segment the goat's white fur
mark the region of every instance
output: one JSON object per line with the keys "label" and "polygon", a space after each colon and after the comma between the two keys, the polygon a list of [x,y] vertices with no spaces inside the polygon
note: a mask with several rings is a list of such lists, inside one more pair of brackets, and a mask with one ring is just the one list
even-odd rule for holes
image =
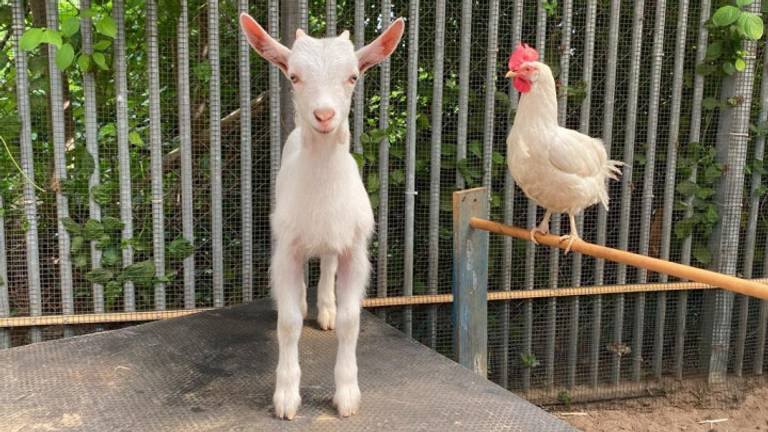
{"label": "goat's white fur", "polygon": [[[286,141],[276,185],[276,204],[271,219],[274,247],[270,272],[272,292],[278,308],[279,359],[276,374],[276,388],[273,399],[276,417],[293,419],[301,402],[299,393],[300,371],[298,356],[298,343],[306,310],[306,288],[303,281],[303,264],[308,257],[321,256],[321,274],[318,289],[318,324],[323,329],[337,329],[338,348],[335,372],[336,393],[333,400],[342,418],[358,412],[360,397],[357,376],[356,346],[359,329],[360,309],[370,271],[367,249],[374,227],[373,212],[355,161],[349,153],[350,135],[348,117],[356,79],[363,72],[388,57],[397,46],[404,30],[403,19],[398,19],[372,43],[355,52],[347,31],[335,38],[315,39],[298,30],[291,50],[270,37],[258,23],[246,14],[241,14],[240,24],[251,45],[260,55],[280,68],[293,83],[296,127]],[[337,302],[334,296],[334,276],[337,280]]]}

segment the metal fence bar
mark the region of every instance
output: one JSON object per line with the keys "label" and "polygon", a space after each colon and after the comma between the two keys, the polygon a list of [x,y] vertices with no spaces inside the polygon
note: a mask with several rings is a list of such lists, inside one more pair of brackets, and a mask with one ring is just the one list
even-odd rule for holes
{"label": "metal fence bar", "polygon": [[482,185],[486,187],[490,199],[492,175],[492,158],[494,137],[496,86],[497,73],[498,41],[499,0],[491,0],[489,4],[488,27],[488,36],[486,54],[485,92],[484,105],[484,123],[483,128],[484,132],[483,143],[483,174]]}
{"label": "metal fence bar", "polygon": [[[3,204],[3,198],[0,193],[0,317],[4,318],[10,316],[9,292],[8,293],[9,282],[6,251],[5,228],[5,210]],[[0,328],[0,349],[10,348],[10,332],[4,328]]]}
{"label": "metal fence bar", "polygon": [[[165,242],[163,205],[163,159],[161,128],[160,96],[157,24],[157,5],[156,0],[147,0],[146,5],[147,72],[149,92],[149,132],[151,168],[152,221],[153,257],[156,277],[160,278],[165,276]],[[156,310],[164,310],[166,306],[165,284],[157,281],[154,285],[154,304]]]}
{"label": "metal fence bar", "polygon": [[[462,0],[461,24],[459,74],[459,95],[458,106],[456,160],[457,164],[466,158],[467,148],[469,90],[470,80],[470,75],[472,14],[472,0]],[[465,180],[458,169],[456,172],[456,188],[460,190],[465,187]]]}
{"label": "metal fence bar", "polygon": [[[619,238],[619,249],[627,250],[629,239],[629,225],[631,198],[631,183],[633,172],[634,151],[639,85],[640,59],[642,48],[642,33],[644,13],[644,0],[640,0],[635,3],[633,19],[631,63],[630,67],[628,104],[625,131],[624,160],[625,164],[621,185],[621,205],[620,216],[621,220]],[[622,345],[622,331],[624,316],[624,297],[618,295],[614,328],[614,344]],[[620,365],[621,357],[618,353],[614,353],[612,369],[612,382],[618,385],[620,378]],[[626,266],[620,263],[617,268],[617,280],[620,285],[626,283]]]}
{"label": "metal fence bar", "polygon": [[[411,0],[409,14],[408,64],[407,69],[408,76],[407,87],[407,118],[405,199],[404,280],[403,293],[407,296],[413,294],[414,235],[415,197],[417,193],[415,189],[416,132],[418,110],[417,97],[418,75],[419,11],[419,0]],[[409,307],[404,312],[404,331],[409,337],[412,333],[412,311]]]}
{"label": "metal fence bar", "polygon": [[[640,253],[647,256],[649,251],[651,215],[654,194],[653,193],[656,153],[662,61],[664,52],[664,30],[666,14],[666,0],[658,0],[656,6],[656,12],[652,53],[651,78],[649,101],[646,157],[644,169],[643,190],[641,202],[641,212],[639,246]],[[637,381],[641,380],[642,354],[645,314],[646,294],[638,294],[636,301],[632,355],[633,378]],[[663,327],[666,308],[666,298],[659,298],[659,309],[665,313],[657,317],[656,326]],[[637,271],[640,284],[647,282],[648,271],[641,268]]]}
{"label": "metal fence bar", "polygon": [[[510,336],[510,302],[503,302],[501,306],[501,341],[499,359],[499,384],[505,388],[509,388]],[[512,274],[513,244],[511,238],[503,237],[502,291],[510,291],[512,287]],[[504,224],[511,225],[514,221],[515,184],[509,170],[505,170],[504,207]],[[512,50],[521,42],[522,34],[523,8],[523,0],[515,0],[513,7],[512,40]],[[507,113],[507,129],[512,125],[512,109],[517,107],[519,96],[511,81],[508,84],[508,92],[511,104],[510,109]]]}
{"label": "metal fence bar", "polygon": [[[252,167],[253,161],[252,157],[251,128],[251,107],[250,54],[249,45],[244,33],[238,31],[239,61],[238,69],[239,73],[240,119],[240,133],[241,159],[240,164],[241,190],[242,262],[242,293],[243,301],[247,302],[253,299],[253,280],[254,276],[253,263],[253,210],[252,187]],[[248,0],[238,0],[238,13],[248,13]]]}
{"label": "metal fence bar", "polygon": [[[42,315],[39,257],[37,201],[35,189],[34,155],[31,135],[32,127],[30,110],[28,69],[27,56],[19,44],[24,31],[25,8],[22,0],[15,0],[12,4],[13,48],[16,71],[15,77],[16,83],[17,106],[20,122],[20,155],[23,178],[24,216],[28,225],[25,232],[26,252],[26,263],[29,305],[29,315],[34,316]],[[39,334],[39,328],[31,332],[34,340]]]}
{"label": "metal fence bar", "polygon": [[[100,176],[98,146],[98,129],[96,87],[95,77],[93,71],[88,71],[83,74],[84,105],[85,125],[85,137],[86,147],[94,162],[94,169],[89,179],[89,191],[100,184]],[[81,16],[80,29],[83,53],[91,55],[93,50],[91,19]],[[103,285],[94,282],[92,286],[93,294],[93,307],[95,313],[104,313],[104,296]],[[91,257],[91,265],[93,269],[101,268],[101,250],[96,247],[96,241],[91,241],[90,249]],[[93,195],[89,192],[89,218],[96,220],[101,220],[101,209],[99,204],[93,199]],[[89,9],[91,4],[90,0],[82,0],[79,5],[83,11]]]}
{"label": "metal fence bar", "polygon": [[308,0],[298,0],[299,16],[299,27],[306,31],[305,32],[309,33],[308,24],[308,19],[309,11]]}
{"label": "metal fence bar", "polygon": [[[52,136],[53,141],[55,181],[61,186],[67,180],[66,140],[63,114],[64,110],[62,74],[59,70],[55,60],[57,52],[55,45],[48,44],[48,69],[50,81],[50,92]],[[57,187],[56,194],[57,226],[58,245],[59,277],[61,292],[62,314],[67,315],[74,313],[74,301],[72,281],[72,267],[70,255],[70,238],[63,221],[69,218],[69,202],[61,187]],[[58,0],[47,0],[46,5],[46,22],[49,29],[58,30]]]}
{"label": "metal fence bar", "polygon": [[[441,155],[442,137],[443,85],[445,41],[445,21],[446,7],[445,0],[438,0],[436,4],[435,17],[435,48],[434,53],[432,117],[430,174],[429,239],[428,268],[428,281],[427,285],[429,294],[437,294],[439,281],[439,250],[440,204]],[[433,307],[428,310],[429,346],[435,348],[437,341],[437,308]]]}
{"label": "metal fence bar", "polygon": [[[680,114],[685,57],[685,48],[687,32],[688,0],[681,0],[678,6],[677,28],[678,28],[675,44],[675,60],[673,72],[672,104],[670,114],[669,134],[665,175],[666,179],[663,196],[663,211],[660,258],[666,260],[670,258],[672,219],[676,180],[677,156],[677,150],[679,142]],[[657,319],[654,340],[653,365],[654,375],[661,379],[664,342],[665,322],[667,306],[667,293],[659,293],[657,300],[657,308],[656,313]],[[661,273],[660,282],[668,282],[668,276]]]}
{"label": "metal fence bar", "polygon": [[[361,135],[364,131],[365,99],[365,76],[361,75],[358,79],[354,96],[353,130],[352,143],[353,152],[359,154],[363,154],[363,148],[361,140]],[[365,44],[365,0],[355,0],[354,5],[354,41],[355,49],[361,49]]]}
{"label": "metal fence bar", "polygon": [[[281,130],[280,71],[275,65],[268,65],[269,71],[269,105],[270,127],[270,176],[271,208],[273,208],[275,203],[276,181],[277,174],[280,166],[282,143]],[[269,34],[273,37],[279,40],[279,32],[280,8],[278,0],[268,0],[268,24],[267,29]]]}
{"label": "metal fence bar", "polygon": [[[189,70],[189,40],[188,5],[186,0],[180,0],[180,15],[177,29],[178,85],[180,153],[182,220],[182,228],[183,236],[190,244],[194,244],[194,221],[193,198],[192,164],[191,123],[191,112]],[[196,303],[195,294],[195,255],[194,253],[184,259],[184,309],[193,309]],[[247,121],[250,125],[250,115],[240,121]],[[246,263],[244,262],[242,271],[246,272]],[[248,239],[243,233],[244,243]],[[244,284],[244,293],[246,288]]]}
{"label": "metal fence bar", "polygon": [[[676,313],[676,338],[674,348],[674,368],[675,376],[679,379],[683,377],[685,332],[687,316],[688,293],[684,291],[678,295],[678,307]],[[704,75],[694,74],[693,94],[690,121],[689,143],[697,143],[700,139],[703,95],[704,91]],[[698,23],[699,32],[697,41],[696,64],[700,64],[705,59],[708,36],[708,31],[705,23],[709,20],[711,5],[710,0],[702,0],[700,7],[700,17]],[[692,235],[688,235],[683,241],[681,247],[681,263],[688,265],[691,257]],[[686,201],[687,207],[685,217],[690,218],[693,214],[692,197]],[[696,183],[697,167],[694,163],[691,170],[691,174],[688,180]]]}
{"label": "metal fence bar", "polygon": [[337,20],[337,9],[336,0],[326,0],[326,37],[335,37],[337,34],[337,28],[336,24]]}
{"label": "metal fence bar", "polygon": [[213,275],[213,299],[214,307],[224,306],[223,232],[222,205],[223,198],[221,132],[220,126],[221,110],[220,70],[219,47],[219,23],[218,0],[208,0],[208,30],[209,60],[211,71],[209,86],[209,116],[211,164],[211,216]]}
{"label": "metal fence bar", "polygon": [[[753,265],[758,215],[760,208],[760,199],[757,192],[762,182],[762,176],[760,170],[753,170],[750,191],[750,202],[743,272],[745,278],[751,278],[753,274]],[[755,360],[752,372],[758,375],[762,374],[764,361],[766,337],[766,326],[768,322],[768,301],[760,301],[759,309],[755,355]],[[768,56],[764,51],[763,56],[763,63],[760,98],[761,102],[761,107],[757,123],[758,125],[765,124],[768,120]],[[763,164],[765,152],[765,136],[760,135],[755,139],[754,152],[754,160]],[[763,274],[768,273],[768,266],[763,266]]]}
{"label": "metal fence bar", "polygon": [[[122,249],[122,260],[123,268],[133,264],[133,247],[131,243],[133,239],[132,202],[131,179],[129,140],[127,73],[125,28],[124,13],[124,0],[113,0],[112,15],[116,23],[117,33],[114,43],[114,59],[116,102],[116,123],[119,173],[120,215],[123,225],[121,240],[126,245]],[[135,311],[135,289],[132,281],[126,281],[123,286],[124,311],[129,312]]]}
{"label": "metal fence bar", "polygon": [[[385,136],[379,144],[378,172],[380,185],[379,192],[378,238],[379,244],[377,255],[377,297],[387,297],[388,287],[388,232],[389,198],[389,139]],[[389,57],[380,64],[380,103],[379,126],[380,130],[387,130],[389,126],[390,78],[391,61]],[[381,22],[382,28],[387,28],[390,23],[391,5],[389,0],[381,0]]]}
{"label": "metal fence bar", "polygon": [[[608,35],[609,35],[604,96],[603,102],[604,108],[602,127],[602,140],[610,159],[613,138],[613,123],[615,102],[616,72],[616,66],[618,54],[618,41],[621,1],[617,0],[612,0],[611,5]],[[592,312],[594,319],[591,336],[590,353],[590,384],[597,388],[599,376],[599,363],[602,315],[602,297],[594,299]],[[605,245],[606,241],[607,212],[604,207],[598,205],[597,232],[596,243]],[[595,284],[604,284],[605,266],[605,261],[598,258],[595,262]],[[623,297],[619,296],[616,303],[623,311]],[[616,339],[621,339],[620,329],[613,330],[619,333]]]}

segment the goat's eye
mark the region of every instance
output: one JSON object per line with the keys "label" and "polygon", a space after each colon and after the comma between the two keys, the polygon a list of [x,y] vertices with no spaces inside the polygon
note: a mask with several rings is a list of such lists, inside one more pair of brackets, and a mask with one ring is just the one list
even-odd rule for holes
{"label": "goat's eye", "polygon": [[349,77],[348,82],[352,84],[355,84],[357,82],[358,78],[358,76],[357,75],[353,75]]}
{"label": "goat's eye", "polygon": [[291,81],[294,84],[296,84],[301,81],[300,80],[296,74],[291,74],[289,77]]}

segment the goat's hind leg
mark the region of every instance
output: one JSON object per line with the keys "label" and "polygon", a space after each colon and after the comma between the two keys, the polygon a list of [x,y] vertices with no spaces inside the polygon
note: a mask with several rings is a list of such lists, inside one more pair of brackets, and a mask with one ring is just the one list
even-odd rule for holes
{"label": "goat's hind leg", "polygon": [[277,331],[279,346],[279,358],[276,373],[276,386],[273,398],[275,413],[278,418],[293,419],[301,403],[299,388],[301,374],[298,357],[298,344],[303,324],[302,305],[304,301],[303,274],[303,258],[288,248],[278,246],[273,256],[271,272],[272,286],[272,294],[278,306],[278,316]]}
{"label": "goat's hind leg", "polygon": [[331,330],[335,328],[336,323],[335,279],[338,263],[338,257],[334,255],[321,256],[321,270],[318,291],[317,303],[318,313],[317,319],[319,327],[324,330]]}
{"label": "goat's hind leg", "polygon": [[336,391],[333,401],[342,417],[354,415],[358,411],[361,397],[357,377],[356,347],[359,331],[360,311],[370,270],[370,266],[365,245],[361,244],[339,256],[338,271],[338,307],[336,319],[336,329],[338,340],[338,349],[335,370],[335,377]]}

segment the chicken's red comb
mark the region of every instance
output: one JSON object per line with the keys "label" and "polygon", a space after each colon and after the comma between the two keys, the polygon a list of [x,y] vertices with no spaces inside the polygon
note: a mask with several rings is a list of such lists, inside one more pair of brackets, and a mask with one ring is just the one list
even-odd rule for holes
{"label": "chicken's red comb", "polygon": [[509,70],[515,71],[521,64],[526,62],[538,60],[539,56],[537,50],[524,43],[520,43],[510,57],[508,63]]}

